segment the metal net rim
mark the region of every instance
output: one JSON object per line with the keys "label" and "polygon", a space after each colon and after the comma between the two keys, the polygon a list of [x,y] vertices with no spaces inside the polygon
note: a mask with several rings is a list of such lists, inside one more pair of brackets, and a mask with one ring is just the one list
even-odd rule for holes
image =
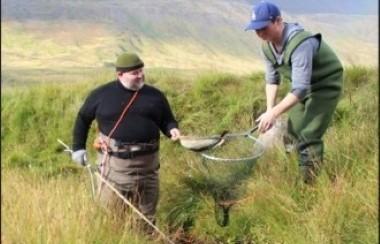
{"label": "metal net rim", "polygon": [[[244,161],[250,161],[254,161],[263,155],[265,148],[263,144],[259,140],[252,136],[253,135],[247,134],[249,135],[244,135],[244,137],[247,137],[252,140],[255,141],[255,144],[259,145],[259,153],[249,157],[239,158],[225,158],[217,157],[210,155],[205,152],[202,152],[200,153],[204,158],[215,161],[224,162],[236,163]],[[238,135],[241,136],[243,135]]]}

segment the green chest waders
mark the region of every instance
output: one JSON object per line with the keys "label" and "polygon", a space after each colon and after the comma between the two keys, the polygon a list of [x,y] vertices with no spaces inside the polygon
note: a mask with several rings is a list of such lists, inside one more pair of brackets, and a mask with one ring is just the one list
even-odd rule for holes
{"label": "green chest waders", "polygon": [[299,160],[300,172],[305,183],[313,183],[323,160],[323,142],[322,137],[332,119],[332,116],[335,110],[341,94],[343,77],[343,68],[338,58],[326,43],[322,39],[320,34],[313,35],[305,31],[301,31],[289,40],[284,50],[284,58],[282,63],[278,64],[274,55],[268,43],[264,43],[262,47],[265,55],[272,63],[277,71],[281,74],[282,78],[291,79],[292,66],[291,65],[291,56],[294,50],[304,41],[309,38],[314,37],[318,38],[320,42],[320,46],[318,52],[313,58],[313,62],[311,82],[311,89],[307,96],[304,98],[289,111],[288,128],[288,133],[296,139],[297,143],[297,152],[299,156]]}

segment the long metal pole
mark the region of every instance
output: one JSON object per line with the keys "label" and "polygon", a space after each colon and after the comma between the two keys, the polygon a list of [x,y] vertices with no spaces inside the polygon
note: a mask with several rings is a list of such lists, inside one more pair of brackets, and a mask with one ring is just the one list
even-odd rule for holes
{"label": "long metal pole", "polygon": [[95,172],[95,175],[106,185],[120,198],[141,218],[146,222],[157,232],[166,239],[169,243],[174,244],[174,242],[173,242],[161,231],[143,214],[128,200],[111,184],[103,177],[97,172]]}
{"label": "long metal pole", "polygon": [[[147,223],[157,232],[170,244],[174,244],[174,242],[172,241],[161,231],[142,213],[127,199],[108,181],[97,172],[93,173],[104,183],[121,199],[141,218]],[[58,142],[65,147],[65,151],[70,153],[71,155],[73,152],[73,150],[69,148],[69,146],[59,139],[57,139]],[[93,179],[91,169],[91,164],[87,164],[85,167],[89,170],[91,178],[91,180],[93,188],[93,197],[95,193],[95,191],[93,181]]]}

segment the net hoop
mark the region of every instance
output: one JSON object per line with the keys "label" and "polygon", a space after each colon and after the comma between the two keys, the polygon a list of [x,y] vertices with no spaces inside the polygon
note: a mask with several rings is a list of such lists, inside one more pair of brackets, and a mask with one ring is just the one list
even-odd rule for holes
{"label": "net hoop", "polygon": [[247,137],[255,142],[255,144],[259,146],[259,152],[254,155],[249,157],[237,158],[224,158],[213,156],[207,153],[207,152],[213,150],[208,150],[200,153],[202,156],[203,157],[210,160],[222,162],[228,162],[235,163],[245,161],[254,161],[263,155],[265,148],[263,144],[257,139],[251,135],[249,134],[245,134],[247,135],[237,135],[234,137],[238,137],[242,136]]}

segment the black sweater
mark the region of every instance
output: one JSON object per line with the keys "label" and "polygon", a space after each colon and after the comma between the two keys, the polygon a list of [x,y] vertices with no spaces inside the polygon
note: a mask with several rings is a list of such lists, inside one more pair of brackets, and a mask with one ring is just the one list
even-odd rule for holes
{"label": "black sweater", "polygon": [[[135,100],[129,109],[121,122],[111,137],[117,140],[129,143],[146,143],[159,140],[159,129],[167,136],[170,137],[169,130],[179,127],[170,108],[169,104],[164,94],[156,88],[145,84],[139,91]],[[89,129],[93,120],[96,119],[98,126],[100,132],[107,136],[115,125],[125,107],[133,96],[134,92],[125,88],[119,80],[115,80],[99,87],[90,93],[86,100],[80,109],[75,124],[73,134],[73,150],[85,149]]]}

